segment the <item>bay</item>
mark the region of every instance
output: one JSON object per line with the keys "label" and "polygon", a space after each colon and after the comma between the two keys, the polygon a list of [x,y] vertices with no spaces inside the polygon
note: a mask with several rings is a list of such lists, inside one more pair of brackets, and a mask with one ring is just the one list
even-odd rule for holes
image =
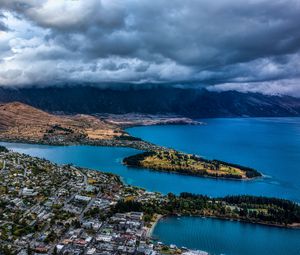
{"label": "bay", "polygon": [[160,220],[153,231],[153,235],[165,244],[175,244],[179,247],[183,246],[192,249],[206,251],[213,255],[225,254],[228,255],[251,255],[255,254],[264,255],[280,255],[284,254],[289,255],[296,255],[300,254],[300,230],[266,226],[240,222],[208,218],[194,217],[168,217]]}

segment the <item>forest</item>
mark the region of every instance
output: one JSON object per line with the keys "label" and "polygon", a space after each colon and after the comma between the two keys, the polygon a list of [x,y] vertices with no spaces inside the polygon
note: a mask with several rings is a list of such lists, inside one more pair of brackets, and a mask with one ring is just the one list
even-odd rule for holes
{"label": "forest", "polygon": [[160,201],[150,201],[146,203],[142,203],[134,201],[119,201],[113,210],[116,212],[143,211],[146,215],[146,219],[151,219],[154,214],[171,215],[183,215],[204,216],[238,220],[256,223],[260,223],[272,225],[284,226],[288,226],[296,223],[300,224],[300,206],[292,201],[282,199],[254,196],[248,196],[244,195],[236,196],[227,196],[223,198],[211,198],[207,196],[188,193],[181,193],[178,197],[170,192],[166,197],[165,202],[161,203]]}

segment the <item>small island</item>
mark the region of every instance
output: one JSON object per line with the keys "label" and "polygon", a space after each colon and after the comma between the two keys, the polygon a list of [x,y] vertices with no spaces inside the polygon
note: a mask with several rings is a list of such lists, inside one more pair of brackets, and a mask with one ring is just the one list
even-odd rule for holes
{"label": "small island", "polygon": [[173,150],[154,150],[156,151],[145,152],[135,155],[124,158],[123,163],[126,165],[133,167],[148,168],[157,171],[163,171],[172,173],[176,173],[197,176],[221,178],[244,179],[249,179],[262,176],[259,172],[254,169],[218,160],[208,160],[195,155],[183,153]]}

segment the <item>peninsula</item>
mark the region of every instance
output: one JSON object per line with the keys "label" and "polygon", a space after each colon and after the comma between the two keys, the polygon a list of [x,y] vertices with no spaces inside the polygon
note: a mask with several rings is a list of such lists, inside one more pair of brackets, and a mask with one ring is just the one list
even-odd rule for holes
{"label": "peninsula", "polygon": [[148,168],[152,170],[206,177],[240,179],[248,179],[261,176],[261,174],[253,169],[216,160],[208,160],[194,155],[186,154],[145,141],[139,138],[134,137],[127,133],[124,128],[137,125],[189,124],[194,125],[202,123],[186,118],[175,116],[127,114],[123,115],[85,115],[81,114],[73,115],[54,114],[43,111],[22,103],[14,102],[15,103],[0,104],[0,141],[44,144],[55,145],[66,145],[81,144],[101,146],[108,146],[129,147],[145,151],[144,153],[125,158],[123,162],[128,166]]}
{"label": "peninsula", "polygon": [[195,155],[183,153],[173,150],[155,150],[157,151],[146,152],[124,158],[123,163],[129,166],[134,167],[138,167],[151,169],[157,171],[161,171],[198,176],[203,176],[219,178],[247,179],[263,176],[259,172],[251,168],[245,167],[239,165],[233,164],[218,160],[209,160],[199,157]]}
{"label": "peninsula", "polygon": [[81,144],[103,146],[108,146],[129,147],[149,151],[163,147],[147,142],[132,136],[123,129],[128,126],[141,125],[179,124],[198,124],[198,122],[190,119],[176,116],[164,116],[125,114],[127,115],[91,115],[79,114],[75,115],[57,114],[49,113],[25,104],[17,102],[0,104],[0,141],[14,142],[33,143],[55,145],[64,145]]}

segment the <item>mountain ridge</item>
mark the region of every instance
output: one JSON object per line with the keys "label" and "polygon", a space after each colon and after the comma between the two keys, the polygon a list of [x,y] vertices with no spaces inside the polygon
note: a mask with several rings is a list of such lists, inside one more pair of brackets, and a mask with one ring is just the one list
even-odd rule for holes
{"label": "mountain ridge", "polygon": [[0,102],[5,103],[17,101],[30,105],[48,112],[58,112],[74,114],[86,114],[105,113],[120,114],[131,113],[154,114],[166,114],[179,115],[194,118],[227,117],[268,117],[291,116],[300,116],[300,98],[288,96],[270,96],[257,93],[243,93],[235,91],[219,92],[214,92],[203,89],[186,89],[170,87],[132,89],[103,89],[90,86],[77,86],[75,87],[51,87],[39,88],[35,87],[27,88],[0,88]]}

